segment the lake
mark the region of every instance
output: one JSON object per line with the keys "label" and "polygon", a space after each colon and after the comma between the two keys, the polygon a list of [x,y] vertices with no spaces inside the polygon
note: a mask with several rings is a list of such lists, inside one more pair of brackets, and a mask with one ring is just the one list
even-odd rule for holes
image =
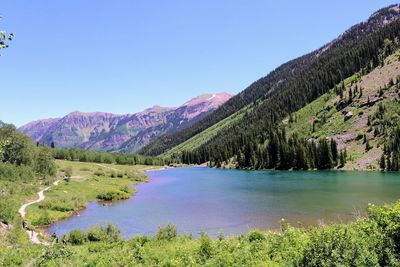
{"label": "lake", "polygon": [[279,229],[281,217],[296,226],[306,226],[334,222],[346,222],[366,213],[368,203],[380,204],[391,203],[400,198],[400,175],[396,173],[365,172],[315,171],[294,172],[286,171],[247,171],[214,169],[203,167],[190,167],[148,172],[150,182],[134,186],[139,190],[131,199],[105,206],[96,202],[89,203],[88,207],[78,215],[52,225],[48,231],[60,234],[68,233],[72,228],[86,230],[92,226],[111,222],[118,226],[124,237],[130,237],[143,234],[152,235],[158,230],[158,226],[171,223],[177,226],[180,233],[192,233],[196,235],[201,231],[205,231],[214,237],[221,231],[226,235],[242,234],[252,229]]}

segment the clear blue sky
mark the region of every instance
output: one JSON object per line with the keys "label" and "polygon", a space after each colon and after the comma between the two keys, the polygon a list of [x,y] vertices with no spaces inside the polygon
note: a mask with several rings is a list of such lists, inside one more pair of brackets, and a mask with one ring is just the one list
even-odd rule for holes
{"label": "clear blue sky", "polygon": [[0,119],[18,126],[35,119],[62,116],[74,110],[87,111],[104,111],[116,113],[133,113],[154,105],[173,106],[180,105],[190,98],[203,93],[224,91],[237,93],[284,62],[318,48],[336,37],[351,26],[366,19],[376,10],[397,2],[381,0],[292,1],[202,0],[192,1],[158,0],[117,0],[70,0],[66,1],[44,0],[0,0],[0,15],[4,17],[0,24],[0,28],[16,34],[16,38],[0,58],[1,96]]}

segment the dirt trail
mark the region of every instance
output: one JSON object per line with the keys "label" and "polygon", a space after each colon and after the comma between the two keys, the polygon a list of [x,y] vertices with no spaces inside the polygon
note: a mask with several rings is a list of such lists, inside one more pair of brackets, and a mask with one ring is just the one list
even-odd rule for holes
{"label": "dirt trail", "polygon": [[[45,198],[44,192],[50,189],[52,187],[50,186],[49,186],[37,193],[39,197],[38,199],[28,203],[22,205],[18,211],[23,219],[25,219],[26,213],[26,208],[31,205],[38,203],[44,200]],[[38,234],[37,232],[25,229],[25,230],[29,236],[30,239],[32,243],[37,244],[49,245],[49,243],[40,241],[38,238]],[[56,186],[59,184],[60,180],[58,180],[54,182],[53,185]]]}

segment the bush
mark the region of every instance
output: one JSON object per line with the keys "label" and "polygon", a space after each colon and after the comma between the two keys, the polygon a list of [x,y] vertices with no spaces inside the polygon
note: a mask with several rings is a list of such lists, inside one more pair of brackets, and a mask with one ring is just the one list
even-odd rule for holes
{"label": "bush", "polygon": [[170,241],[177,237],[178,234],[176,226],[172,225],[173,224],[169,224],[165,227],[160,226],[158,231],[155,237],[156,237],[157,240],[165,240]]}
{"label": "bush", "polygon": [[209,237],[207,233],[202,232],[201,234],[200,241],[200,245],[198,253],[200,257],[202,260],[206,260],[208,259],[212,256],[213,252],[212,241],[210,237]]}
{"label": "bush", "polygon": [[265,238],[263,234],[261,232],[257,231],[253,231],[249,233],[248,236],[249,241],[252,242],[265,240]]}
{"label": "bush", "polygon": [[0,179],[14,182],[19,181],[26,182],[32,179],[32,177],[36,177],[36,175],[31,166],[23,166],[25,165],[18,166],[6,163],[1,163],[0,161]]}
{"label": "bush", "polygon": [[70,244],[75,245],[81,245],[87,241],[87,239],[86,235],[83,231],[77,230],[72,230],[68,236],[67,240]]}
{"label": "bush", "polygon": [[7,223],[5,224],[10,224],[13,220],[15,216],[16,212],[15,212],[18,208],[18,202],[8,197],[9,198],[6,198],[0,197],[0,222]]}
{"label": "bush", "polygon": [[88,240],[93,242],[106,241],[114,242],[120,239],[120,231],[117,227],[112,224],[109,224],[105,226],[96,226],[89,229],[87,236]]}
{"label": "bush", "polygon": [[105,201],[109,201],[120,200],[129,199],[131,195],[129,193],[122,191],[113,190],[113,191],[104,192],[97,195],[97,199]]}
{"label": "bush", "polygon": [[310,241],[307,246],[305,251],[303,264],[306,266],[362,266],[379,266],[379,252],[376,251],[377,247],[373,239],[369,238],[368,235],[356,226],[351,224],[349,225],[334,225],[315,230],[310,233]]}

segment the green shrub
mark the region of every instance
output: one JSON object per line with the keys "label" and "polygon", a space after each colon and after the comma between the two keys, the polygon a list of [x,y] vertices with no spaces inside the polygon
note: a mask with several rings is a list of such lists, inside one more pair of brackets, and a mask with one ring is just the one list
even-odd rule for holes
{"label": "green shrub", "polygon": [[203,232],[199,234],[201,235],[200,239],[200,246],[198,252],[199,255],[201,259],[205,261],[206,260],[210,258],[213,254],[212,240],[211,239],[208,235],[207,233]]}
{"label": "green shrub", "polygon": [[310,240],[305,249],[304,259],[303,264],[307,266],[332,266],[336,265],[345,266],[378,266],[387,261],[387,256],[382,255],[386,249],[384,244],[385,237],[381,235],[381,230],[374,222],[360,220],[359,222],[346,225],[333,225],[313,230],[309,234]]}
{"label": "green shrub", "polygon": [[112,224],[109,224],[105,226],[96,226],[89,229],[87,236],[88,240],[93,242],[106,241],[114,242],[120,239],[120,231],[117,227]]}
{"label": "green shrub", "polygon": [[68,236],[67,240],[70,244],[75,245],[81,245],[87,241],[87,239],[86,235],[83,231],[77,230],[72,230]]}
{"label": "green shrub", "polygon": [[18,202],[13,199],[9,197],[6,198],[0,197],[0,222],[7,223],[5,224],[10,224],[13,220],[15,216],[16,212],[16,211],[18,208]]}
{"label": "green shrub", "polygon": [[19,166],[14,165],[7,163],[1,163],[0,161],[0,179],[14,182],[18,181],[25,182],[31,181],[33,177],[34,178],[37,177],[37,176],[33,170],[32,167],[23,165]]}
{"label": "green shrub", "polygon": [[249,241],[252,242],[265,240],[265,238],[264,234],[259,231],[253,231],[249,233],[248,236]]}
{"label": "green shrub", "polygon": [[131,194],[128,193],[123,191],[115,190],[111,190],[113,191],[104,192],[97,195],[97,199],[105,201],[109,201],[120,200],[129,199],[131,195]]}
{"label": "green shrub", "polygon": [[156,237],[157,240],[165,240],[170,241],[177,237],[178,234],[176,226],[172,225],[173,224],[169,224],[165,227],[160,226],[158,231],[155,237]]}

